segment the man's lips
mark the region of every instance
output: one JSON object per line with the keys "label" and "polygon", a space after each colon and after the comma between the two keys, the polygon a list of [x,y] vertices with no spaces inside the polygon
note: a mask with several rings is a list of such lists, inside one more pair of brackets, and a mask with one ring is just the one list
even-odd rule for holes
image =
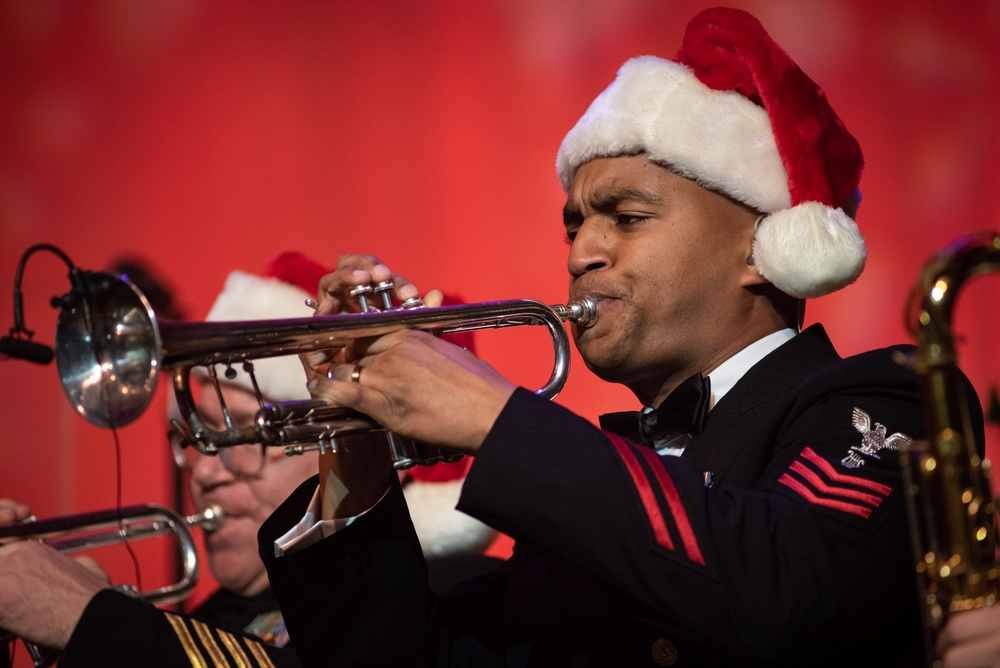
{"label": "man's lips", "polygon": [[570,300],[573,301],[579,300],[585,297],[591,297],[598,301],[598,303],[609,300],[616,298],[615,297],[605,292],[594,290],[577,289],[570,292]]}
{"label": "man's lips", "polygon": [[573,300],[578,300],[585,297],[589,297],[596,301],[596,306],[597,316],[596,321],[599,322],[603,311],[614,305],[618,298],[612,295],[605,293],[593,291],[582,291],[571,296]]}

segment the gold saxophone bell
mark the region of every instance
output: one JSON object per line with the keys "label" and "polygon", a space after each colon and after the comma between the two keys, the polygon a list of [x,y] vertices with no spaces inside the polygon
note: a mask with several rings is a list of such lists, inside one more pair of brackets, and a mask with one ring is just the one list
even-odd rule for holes
{"label": "gold saxophone bell", "polygon": [[965,280],[1000,269],[1000,233],[984,232],[959,238],[926,263],[912,291],[906,318],[917,339],[916,354],[908,362],[921,383],[927,438],[902,449],[901,460],[907,492],[906,498],[929,657],[935,633],[952,613],[995,604],[1000,594],[1000,568],[996,509],[990,487],[988,460],[980,458],[959,368],[951,323],[953,307]]}
{"label": "gold saxophone bell", "polygon": [[[266,405],[257,391],[260,410],[253,426],[240,428],[228,424],[225,430],[209,430],[199,418],[191,392],[189,374],[194,366],[205,366],[214,381],[216,363],[230,367],[241,363],[256,387],[251,360],[344,347],[353,339],[383,335],[407,327],[441,334],[525,325],[544,325],[551,336],[555,362],[549,379],[535,394],[552,399],[563,387],[568,371],[570,353],[564,320],[588,327],[597,317],[597,300],[590,296],[566,305],[549,305],[525,299],[426,308],[417,300],[405,302],[400,308],[391,308],[387,299],[391,284],[377,286],[387,309],[375,310],[362,301],[365,312],[279,320],[224,322],[183,322],[157,319],[146,297],[126,278],[117,274],[80,272],[73,291],[61,298],[55,341],[55,357],[64,393],[80,415],[93,424],[106,428],[125,426],[140,416],[151,402],[160,370],[172,370],[177,405],[186,425],[174,420],[171,427],[185,439],[200,443],[204,452],[212,452],[221,447],[250,443],[285,447],[288,454],[304,451],[300,443],[317,444],[310,449],[334,448],[334,439],[361,432],[384,431],[373,420],[357,412],[313,401]],[[422,452],[420,444],[388,434],[397,469],[460,457],[439,452]]]}
{"label": "gold saxophone bell", "polygon": [[0,527],[0,540],[11,538],[43,540],[62,553],[69,553],[136,541],[170,534],[176,539],[181,558],[182,572],[177,582],[150,591],[140,592],[133,588],[127,589],[130,593],[150,603],[159,604],[175,603],[189,596],[198,580],[199,568],[196,547],[189,527],[198,526],[207,531],[214,531],[224,519],[220,506],[213,505],[198,514],[183,516],[168,508],[153,503],[25,522]]}

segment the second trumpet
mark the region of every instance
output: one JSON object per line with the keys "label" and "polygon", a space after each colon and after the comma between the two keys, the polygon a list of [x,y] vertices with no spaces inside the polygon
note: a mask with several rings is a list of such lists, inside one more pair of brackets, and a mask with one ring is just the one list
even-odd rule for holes
{"label": "second trumpet", "polygon": [[176,583],[145,592],[134,592],[137,596],[151,603],[168,604],[183,600],[192,592],[199,576],[199,567],[196,549],[189,527],[199,526],[206,531],[212,531],[218,527],[224,518],[220,507],[212,505],[201,513],[183,517],[172,510],[156,504],[145,504],[93,512],[31,521],[0,527],[0,538],[29,538],[43,540],[64,553],[93,549],[170,534],[176,538],[181,557],[182,574]]}

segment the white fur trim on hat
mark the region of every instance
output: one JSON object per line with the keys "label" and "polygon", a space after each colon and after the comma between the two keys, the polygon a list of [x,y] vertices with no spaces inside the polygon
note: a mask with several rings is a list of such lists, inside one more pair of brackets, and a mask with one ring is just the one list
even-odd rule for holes
{"label": "white fur trim on hat", "polygon": [[[236,270],[229,275],[221,292],[210,310],[206,321],[217,322],[287,319],[310,317],[314,311],[304,303],[310,295],[295,285],[273,278],[265,278]],[[264,399],[275,402],[309,399],[309,393],[306,387],[307,380],[302,364],[297,354],[253,360],[254,373]],[[216,365],[218,380],[252,391],[253,387],[248,374],[243,369],[240,363],[231,368],[237,372],[236,379],[226,379],[224,365]],[[192,371],[198,379],[204,381],[208,376],[203,367],[197,367]]]}
{"label": "white fur trim on hat", "polygon": [[772,212],[790,207],[787,174],[773,136],[767,111],[734,91],[719,91],[708,88],[685,65],[651,56],[642,56],[628,61],[621,67],[614,82],[599,95],[562,142],[557,158],[557,170],[563,189],[568,193],[578,167],[595,158],[646,153],[650,159],[671,166],[681,174],[709,188],[726,194],[762,212]]}
{"label": "white fur trim on hat", "polygon": [[456,509],[464,478],[440,482],[424,481],[410,481],[402,489],[422,550],[427,558],[468,552],[481,553],[494,541],[498,534],[494,529]]}
{"label": "white fur trim on hat", "polygon": [[764,217],[757,228],[753,244],[753,257],[759,273],[784,292],[797,298],[812,298],[831,293],[854,281],[863,270],[867,253],[865,243],[854,221],[840,209],[835,209],[816,202],[804,202],[796,206]]}

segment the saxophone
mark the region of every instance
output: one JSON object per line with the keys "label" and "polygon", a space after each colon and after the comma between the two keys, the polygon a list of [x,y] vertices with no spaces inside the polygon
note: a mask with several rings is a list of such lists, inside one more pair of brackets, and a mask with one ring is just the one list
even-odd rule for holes
{"label": "saxophone", "polygon": [[901,458],[918,584],[928,645],[951,613],[995,604],[1000,593],[1000,565],[995,507],[990,488],[990,462],[980,457],[956,354],[952,326],[952,312],[959,290],[967,279],[1000,269],[1000,232],[980,232],[961,237],[940,251],[925,265],[910,296],[907,320],[917,339],[916,353],[909,360],[921,387],[927,437],[903,449]]}

